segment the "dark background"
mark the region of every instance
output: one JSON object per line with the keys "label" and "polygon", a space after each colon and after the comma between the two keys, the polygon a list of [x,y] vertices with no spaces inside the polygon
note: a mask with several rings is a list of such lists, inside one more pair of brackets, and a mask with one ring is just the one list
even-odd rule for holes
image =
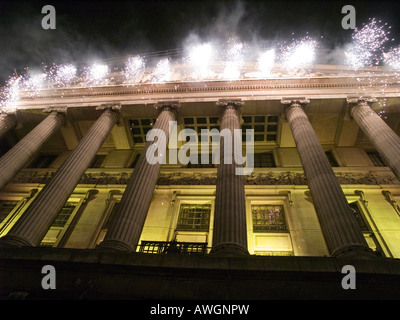
{"label": "dark background", "polygon": [[[0,78],[1,84],[15,72],[22,73],[25,67],[41,67],[45,64],[70,62],[83,64],[94,59],[122,59],[128,55],[153,53],[159,51],[180,49],[190,36],[196,35],[200,39],[220,39],[224,41],[232,35],[245,42],[264,43],[289,40],[295,37],[308,35],[319,39],[325,53],[337,49],[350,42],[353,30],[344,30],[340,25],[344,16],[341,12],[343,5],[350,4],[355,7],[358,29],[371,18],[379,19],[391,26],[391,35],[397,42],[400,38],[400,1],[265,1],[201,0],[174,1],[170,0],[81,1],[42,1],[32,0],[30,1],[0,1],[0,39],[1,43]],[[41,26],[42,19],[45,15],[40,12],[44,5],[53,5],[56,10],[56,30],[44,30]]]}

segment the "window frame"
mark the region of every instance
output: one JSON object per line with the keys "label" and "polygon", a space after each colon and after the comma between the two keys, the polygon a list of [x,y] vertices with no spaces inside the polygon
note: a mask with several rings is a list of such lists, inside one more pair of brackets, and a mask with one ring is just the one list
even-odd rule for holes
{"label": "window frame", "polygon": [[[257,255],[263,255],[296,256],[296,247],[293,240],[291,222],[291,211],[290,213],[291,201],[288,195],[258,195],[256,196],[246,196],[246,219],[247,225],[248,247],[249,253]],[[283,206],[286,229],[285,231],[276,230],[254,231],[252,208],[252,205],[276,205]],[[291,250],[266,250],[256,247],[256,241],[257,237],[265,237],[265,236],[286,238],[288,243],[290,244]]]}
{"label": "window frame", "polygon": [[37,189],[33,189],[27,194],[23,194],[17,193],[1,194],[0,200],[11,201],[17,201],[18,203],[14,208],[5,218],[0,224],[0,237],[6,235],[11,228],[22,215],[36,196],[37,196],[37,192],[32,192]]}
{"label": "window frame", "polygon": [[[289,232],[285,209],[283,204],[275,204],[267,203],[257,204],[253,203],[250,205],[252,224],[253,233],[285,233]],[[282,207],[283,213],[283,217],[282,219],[284,222],[285,229],[280,230],[278,229],[270,229],[264,228],[266,229],[259,229],[257,230],[254,228],[258,226],[254,224],[255,221],[253,211],[253,206],[261,206]],[[267,225],[263,225],[259,227],[268,227]]]}
{"label": "window frame", "polygon": [[[179,207],[179,210],[177,223],[175,229],[177,231],[204,232],[208,232],[210,228],[210,224],[211,204],[209,203],[200,204],[198,203],[193,203],[189,204],[185,203],[181,203]],[[203,217],[201,216],[198,218],[189,215],[194,212],[183,212],[182,210],[183,206],[205,206],[209,207],[209,209],[207,213],[208,217]],[[186,219],[186,223],[189,220],[193,220],[193,222],[193,223],[189,224],[188,223],[184,224],[179,222]],[[202,228],[203,222],[202,224],[203,220],[207,222],[207,230],[206,227]],[[194,222],[197,219],[201,220],[200,221],[199,225]],[[199,226],[198,230],[197,228],[196,230],[195,226]],[[188,216],[184,217],[185,214],[190,216]]]}
{"label": "window frame", "polygon": [[393,257],[386,243],[380,234],[379,230],[377,226],[373,220],[370,212],[366,202],[361,200],[359,196],[345,196],[349,204],[355,203],[357,206],[361,215],[361,217],[366,225],[368,231],[361,231],[366,239],[367,243],[368,243],[367,237],[369,236],[374,241],[376,246],[379,246],[380,251],[382,256],[387,258],[389,257]]}
{"label": "window frame", "polygon": [[[63,239],[69,228],[75,216],[79,210],[83,202],[85,197],[83,196],[81,197],[74,195],[67,200],[63,206],[64,207],[66,203],[75,203],[75,207],[66,221],[64,226],[62,227],[52,226],[47,230],[46,234],[41,241],[42,242],[38,245],[45,247],[45,246],[54,248],[58,247]],[[54,243],[45,238],[48,236],[50,232],[55,230],[59,230],[59,232]],[[46,245],[46,243],[53,243],[50,245]]]}
{"label": "window frame", "polygon": [[[208,243],[208,247],[210,247],[212,243],[213,226],[214,222],[215,199],[215,195],[177,195],[174,204],[173,211],[173,215],[171,219],[170,232],[166,241],[171,241],[175,240],[181,236],[193,236],[204,237],[206,242]],[[177,226],[179,217],[181,204],[210,204],[210,209],[209,226],[208,231],[184,230],[177,230]]]}

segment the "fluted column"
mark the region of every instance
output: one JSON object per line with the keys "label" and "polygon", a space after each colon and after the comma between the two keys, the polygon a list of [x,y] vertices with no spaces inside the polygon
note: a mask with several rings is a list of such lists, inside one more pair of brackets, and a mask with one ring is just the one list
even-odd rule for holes
{"label": "fluted column", "polygon": [[64,122],[64,117],[63,115],[67,109],[63,108],[61,109],[49,109],[44,112],[51,112],[46,118],[14,146],[4,155],[0,159],[0,190],[4,188],[12,179],[33,157],[51,137],[62,125]]}
{"label": "fluted column", "polygon": [[0,114],[0,139],[11,129],[16,125],[16,120],[14,115],[6,114]]}
{"label": "fluted column", "polygon": [[396,177],[400,180],[400,138],[368,104],[368,99],[357,99],[348,99],[351,114],[361,129],[382,157],[387,166],[392,170]]}
{"label": "fluted column", "polygon": [[[97,249],[135,252],[138,244],[156,185],[161,165],[159,162],[153,163],[149,163],[146,155],[148,150],[153,143],[152,141],[147,141],[121,199],[117,211],[113,216],[113,220],[111,220],[108,230],[103,241],[98,245]],[[176,117],[175,113],[177,108],[179,108],[179,103],[175,102],[160,102],[154,106],[161,111],[152,130],[160,130],[164,132],[165,136],[159,135],[157,141],[159,145],[163,144],[167,145],[169,138],[169,125],[171,121],[175,121]]]}
{"label": "fluted column", "polygon": [[241,100],[220,100],[217,104],[222,108],[221,123],[220,128],[221,132],[225,129],[229,130],[232,136],[231,147],[232,152],[229,156],[224,154],[225,144],[229,143],[229,140],[226,141],[221,135],[220,140],[220,163],[217,170],[217,175],[214,218],[213,241],[211,253],[233,255],[248,254],[247,245],[246,211],[245,202],[244,176],[237,174],[236,169],[242,166],[235,163],[234,151],[242,153],[242,148],[235,150],[234,145],[234,129],[240,129],[240,116],[238,110],[243,103]]}
{"label": "fluted column", "polygon": [[27,246],[38,246],[45,235],[59,212],[62,208],[72,193],[84,173],[109,134],[117,120],[119,113],[120,105],[113,105],[111,106],[104,106],[97,108],[104,110],[101,115],[82,139],[74,150],[52,177],[21,217],[11,229],[6,236],[0,239],[0,246],[14,246],[18,247]]}
{"label": "fluted column", "polygon": [[302,106],[309,101],[305,99],[300,100],[284,99],[281,102],[287,106],[286,115],[289,122],[310,190],[315,208],[325,240],[331,256],[365,258],[373,257],[373,252],[368,246],[364,238],[361,230],[354,216],[338,181],[321,145]]}

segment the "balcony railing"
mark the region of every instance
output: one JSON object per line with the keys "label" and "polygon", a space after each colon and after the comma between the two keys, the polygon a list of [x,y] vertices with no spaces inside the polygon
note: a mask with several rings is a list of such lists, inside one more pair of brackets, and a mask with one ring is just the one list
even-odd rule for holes
{"label": "balcony railing", "polygon": [[178,242],[174,241],[169,242],[161,241],[141,241],[141,244],[139,246],[139,252],[144,253],[167,254],[207,254],[207,243]]}

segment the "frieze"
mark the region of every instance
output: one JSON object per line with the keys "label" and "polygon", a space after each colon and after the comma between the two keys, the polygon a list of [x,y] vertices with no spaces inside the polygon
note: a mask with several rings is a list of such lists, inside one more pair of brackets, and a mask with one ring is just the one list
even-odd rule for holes
{"label": "frieze", "polygon": [[[253,171],[251,175],[244,176],[246,185],[307,185],[307,180],[303,172],[293,171],[265,171],[259,172]],[[215,185],[217,178],[217,171],[207,172],[203,172],[187,170],[172,172],[161,172],[158,178],[157,185],[163,186],[172,185]],[[365,171],[361,172],[353,171],[351,172],[334,172],[340,184],[389,185],[400,184],[396,177],[391,172]],[[132,172],[121,171],[115,172],[94,171],[85,173],[80,180],[78,184],[101,185],[127,185]],[[54,170],[23,170],[16,175],[11,183],[26,184],[46,184],[55,172]]]}
{"label": "frieze", "polygon": [[[283,89],[304,89],[345,88],[371,87],[371,82],[357,82],[355,81],[350,83],[300,83],[296,84],[288,83],[279,83],[255,85],[236,85],[232,84],[228,85],[216,86],[209,85],[201,87],[191,87],[177,86],[161,88],[148,84],[148,87],[142,88],[138,85],[128,90],[118,90],[120,87],[106,89],[106,90],[94,92],[91,90],[87,90],[79,88],[81,90],[70,90],[75,92],[67,92],[66,88],[61,94],[55,91],[51,94],[45,94],[47,90],[45,90],[35,98],[47,99],[62,98],[90,97],[101,96],[124,95],[168,93],[208,92],[213,91],[234,91],[241,90],[250,91],[254,90]],[[385,83],[385,87],[394,86],[399,86],[399,82],[390,82]],[[28,96],[21,96],[20,100],[30,100],[34,98]],[[378,82],[373,85],[382,85]]]}

